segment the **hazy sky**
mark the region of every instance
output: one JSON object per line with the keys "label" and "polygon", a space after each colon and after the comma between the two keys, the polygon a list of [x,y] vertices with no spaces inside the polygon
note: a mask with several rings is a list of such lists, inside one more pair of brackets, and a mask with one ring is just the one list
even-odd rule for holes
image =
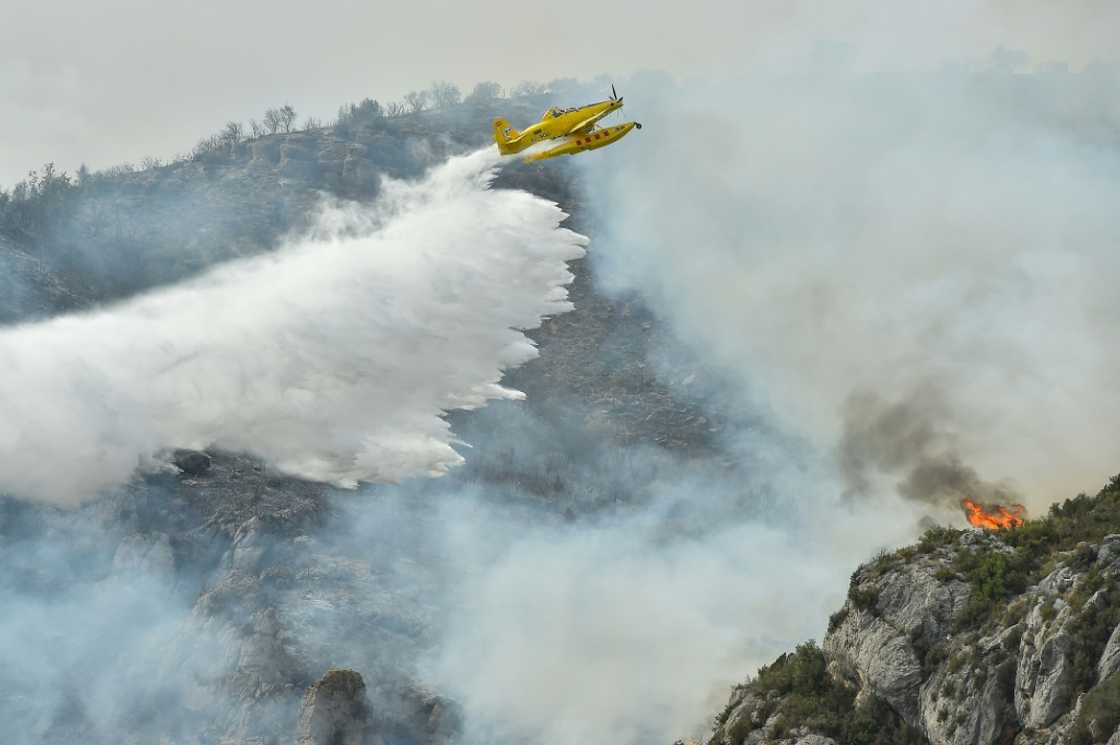
{"label": "hazy sky", "polygon": [[0,118],[0,184],[8,186],[48,159],[70,170],[83,161],[96,168],[151,155],[165,158],[184,151],[228,120],[259,117],[264,108],[288,101],[303,115],[331,118],[341,103],[369,96],[391,99],[441,78],[467,87],[489,78],[510,86],[520,80],[610,74],[655,68],[683,74],[765,63],[818,40],[846,40],[863,55],[903,64],[989,51],[999,45],[1030,51],[1036,58],[1082,64],[1113,54],[1111,36],[1120,23],[1120,4],[1103,0],[1075,0],[1065,3],[955,0],[935,4],[848,2],[694,0],[686,3],[616,0],[589,8],[575,4],[511,4],[505,0],[378,2],[324,0],[314,3],[202,0],[190,4],[133,0],[5,0],[0,35],[0,98],[6,115]]}

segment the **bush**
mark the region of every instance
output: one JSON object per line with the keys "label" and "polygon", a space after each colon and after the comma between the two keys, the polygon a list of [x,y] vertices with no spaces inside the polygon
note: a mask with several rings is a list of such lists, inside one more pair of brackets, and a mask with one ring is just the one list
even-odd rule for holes
{"label": "bush", "polygon": [[1071,667],[1073,672],[1075,691],[1086,690],[1096,682],[1097,672],[1097,663],[1104,650],[1111,634],[1120,622],[1120,598],[1115,587],[1105,591],[1104,602],[1085,606],[1069,625],[1072,647],[1070,651]]}
{"label": "bush", "polygon": [[874,587],[863,588],[859,587],[853,587],[849,592],[849,597],[856,608],[863,610],[869,610],[874,614],[876,605],[878,601],[880,593],[879,589]]}
{"label": "bush", "polygon": [[968,603],[957,621],[957,631],[985,623],[1003,603],[1013,596],[1022,593],[1036,578],[1039,559],[1028,551],[1018,550],[1009,553],[995,550],[961,551],[954,561],[953,568],[955,573],[963,577],[972,586]]}
{"label": "bush", "polygon": [[859,706],[855,706],[855,690],[843,683],[835,681],[827,672],[827,660],[817,645],[810,641],[798,646],[793,653],[783,655],[770,665],[760,669],[757,678],[748,685],[754,693],[763,698],[773,692],[780,696],[772,713],[778,713],[774,735],[779,738],[795,727],[806,727],[811,731],[829,736],[851,745],[914,745],[925,742],[920,733],[906,725],[890,707],[875,696],[871,696]]}
{"label": "bush", "polygon": [[928,554],[940,547],[947,546],[955,543],[957,539],[964,531],[946,527],[937,526],[929,529],[921,537],[918,544],[918,551],[923,554]]}
{"label": "bush", "polygon": [[1097,741],[1090,730],[1090,724],[1095,722],[1094,729],[1101,733],[1113,733],[1120,725],[1120,672],[1104,680],[1083,698],[1079,716],[1070,729],[1069,738],[1070,745],[1092,745]]}

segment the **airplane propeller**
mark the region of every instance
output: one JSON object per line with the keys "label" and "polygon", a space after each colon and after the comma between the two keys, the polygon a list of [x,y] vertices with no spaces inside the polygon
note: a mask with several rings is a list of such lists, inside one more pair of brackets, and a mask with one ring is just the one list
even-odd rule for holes
{"label": "airplane propeller", "polygon": [[[611,101],[617,101],[620,105],[624,99],[622,97],[618,96],[614,85],[612,82],[611,87]],[[634,125],[637,130],[643,129],[641,123],[635,122]]]}

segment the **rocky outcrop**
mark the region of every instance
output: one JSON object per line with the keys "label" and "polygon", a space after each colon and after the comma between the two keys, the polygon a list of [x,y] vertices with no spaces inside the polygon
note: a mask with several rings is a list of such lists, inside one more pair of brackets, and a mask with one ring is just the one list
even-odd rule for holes
{"label": "rocky outcrop", "polygon": [[342,669],[332,669],[307,690],[299,718],[297,742],[301,745],[365,745],[368,740],[372,717],[366,694],[366,687],[361,675],[355,671]]}
{"label": "rocky outcrop", "polygon": [[923,667],[926,653],[949,635],[953,620],[963,608],[968,596],[968,586],[957,580],[942,581],[936,577],[947,559],[944,551],[897,566],[885,567],[877,563],[861,569],[853,578],[851,599],[845,607],[842,619],[825,640],[824,648],[843,669],[855,675],[862,688],[867,688],[888,702],[910,722],[916,723],[919,709],[918,691],[927,674]]}
{"label": "rocky outcrop", "polygon": [[1120,672],[1120,623],[1114,629],[1110,636],[1100,660],[1098,667],[1098,677],[1102,680]]}
{"label": "rocky outcrop", "polygon": [[193,476],[199,476],[207,472],[210,468],[211,464],[211,460],[210,456],[203,452],[194,450],[179,449],[173,452],[172,462],[177,467],[185,474]]}
{"label": "rocky outcrop", "polygon": [[[462,728],[462,713],[458,705],[446,698],[423,686],[409,685],[397,695],[398,708],[402,713],[398,723],[387,722],[382,727],[387,730],[396,730],[407,737],[418,738],[431,745],[449,745],[460,732]],[[390,741],[400,739],[400,736],[385,738]]]}
{"label": "rocky outcrop", "polygon": [[[1010,681],[1014,674],[1015,664],[1005,653],[1018,634],[1018,628],[1014,627],[976,641],[974,645],[938,666],[920,688],[918,700],[920,727],[931,742],[960,743],[989,743],[998,741],[1013,717],[1014,712],[1008,698]],[[975,706],[960,706],[961,701],[975,702]]]}
{"label": "rocky outcrop", "polygon": [[[1055,529],[1048,523],[1024,529],[1024,535],[934,529],[918,545],[878,558],[854,572],[847,601],[831,621],[816,668],[811,667],[812,650],[805,646],[762,669],[756,679],[735,689],[715,728],[708,745],[789,745],[810,738],[832,738],[837,741],[884,743],[924,741],[936,745],[1099,745],[1120,743],[1120,535],[1103,533],[1120,525],[1120,478],[1094,498],[1080,497],[1068,509],[1074,516]],[[1093,539],[1074,543],[1070,535],[1079,532]],[[887,739],[870,733],[889,730],[900,733]],[[884,702],[877,711],[869,702]]]}
{"label": "rocky outcrop", "polygon": [[1025,727],[1036,729],[1048,726],[1062,714],[1069,710],[1073,691],[1073,674],[1070,656],[1072,641],[1069,629],[1073,610],[1062,598],[1043,595],[1032,607],[1024,624],[1015,679],[1014,703],[1018,717]]}

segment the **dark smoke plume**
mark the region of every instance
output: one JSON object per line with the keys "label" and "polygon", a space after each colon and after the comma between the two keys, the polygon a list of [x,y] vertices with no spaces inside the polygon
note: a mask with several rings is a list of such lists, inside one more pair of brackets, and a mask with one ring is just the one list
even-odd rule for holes
{"label": "dark smoke plume", "polygon": [[908,499],[945,507],[956,507],[964,497],[986,503],[1003,503],[1019,501],[1013,487],[1005,482],[991,482],[982,478],[975,468],[964,462],[955,441],[951,417],[943,395],[935,385],[927,384],[914,391],[909,397],[891,401],[867,391],[852,393],[843,406],[843,431],[838,447],[838,460],[849,498],[871,493],[880,479],[895,478],[897,492]]}

